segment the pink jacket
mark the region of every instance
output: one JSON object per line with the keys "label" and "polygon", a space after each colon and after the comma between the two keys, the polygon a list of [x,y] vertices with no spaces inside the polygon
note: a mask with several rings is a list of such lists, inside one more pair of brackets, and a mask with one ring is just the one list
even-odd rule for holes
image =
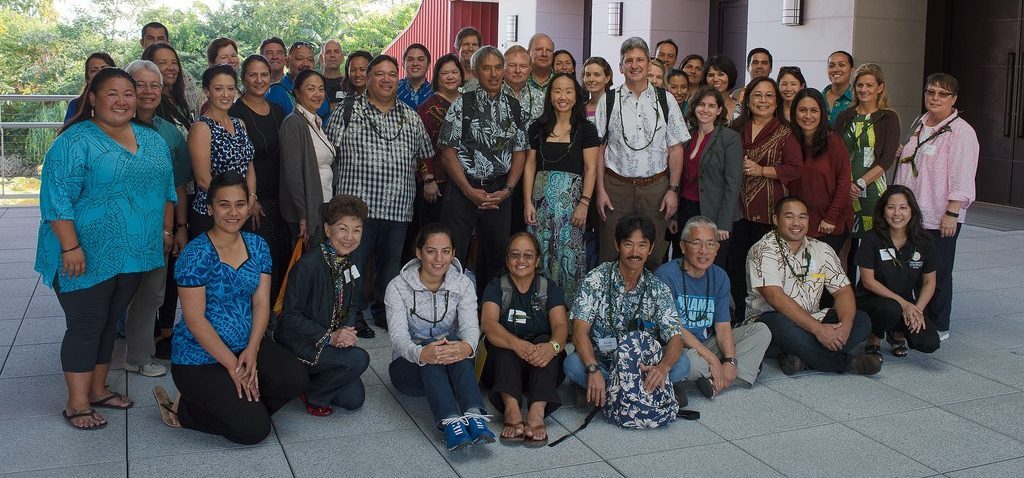
{"label": "pink jacket", "polygon": [[[907,186],[914,192],[921,207],[923,228],[932,230],[939,229],[940,222],[951,200],[961,201],[958,222],[963,223],[966,217],[966,210],[976,197],[975,179],[979,155],[979,143],[974,129],[954,110],[953,114],[937,125],[933,131],[937,136],[923,145],[918,142],[927,138],[920,138],[921,128],[928,116],[927,112],[915,122],[915,126],[906,141],[897,152],[898,167],[893,183]],[[920,146],[914,161],[919,174],[914,175],[911,163],[903,160],[913,155]]]}

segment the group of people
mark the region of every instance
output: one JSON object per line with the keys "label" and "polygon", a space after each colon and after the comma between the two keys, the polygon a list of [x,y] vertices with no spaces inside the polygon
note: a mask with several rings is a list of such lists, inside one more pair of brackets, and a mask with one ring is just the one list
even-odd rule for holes
{"label": "group of people", "polygon": [[[168,359],[178,395],[154,388],[163,422],[226,437],[238,443],[258,443],[270,432],[270,415],[297,396],[312,416],[360,408],[366,397],[361,377],[370,360],[358,342],[387,329],[392,346],[391,382],[403,394],[424,396],[450,450],[500,440],[536,446],[549,442],[544,418],[562,404],[556,389],[566,378],[617,423],[642,429],[664,423],[643,414],[644,394],[661,394],[676,407],[686,405],[685,380],[710,399],[740,382],[753,386],[764,357],[777,358],[784,374],[806,369],[874,375],[881,369],[883,338],[894,356],[933,351],[948,337],[956,240],[975,191],[978,145],[974,130],[956,112],[957,79],[939,72],[926,78],[923,114],[901,138],[899,117],[888,106],[884,73],[875,63],[855,67],[851,54],[840,51],[828,56],[829,81],[822,92],[808,87],[798,67],[774,69],[770,51],[755,47],[745,59],[750,82],[738,90],[739,72],[729,57],[680,56],[673,40],[659,41],[653,53],[640,37],[623,41],[618,61],[624,84],[613,88],[610,62],[594,56],[581,64],[542,32],[502,53],[470,26],[458,32],[453,52],[434,59],[424,45],[410,44],[401,60],[360,50],[344,56],[337,40],[321,45],[270,38],[244,60],[229,37],[211,41],[199,89],[182,67],[166,26],[153,22],[142,28],[142,56],[120,69],[102,52],[86,59],[86,85],[44,160],[37,269],[56,292],[68,323],[60,354],[69,394],[63,415],[74,428],[92,430],[108,424],[96,408],[131,409],[133,400],[106,387],[117,321],[125,316],[126,370],[154,377],[168,372],[154,357]],[[505,421],[498,437],[489,429],[481,383]]]}

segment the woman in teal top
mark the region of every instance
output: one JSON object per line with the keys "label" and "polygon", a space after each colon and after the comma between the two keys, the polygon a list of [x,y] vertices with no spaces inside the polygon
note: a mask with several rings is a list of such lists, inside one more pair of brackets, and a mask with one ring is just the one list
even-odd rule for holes
{"label": "woman in teal top", "polygon": [[97,73],[90,85],[80,113],[61,131],[45,156],[40,195],[41,218],[35,267],[47,286],[53,287],[66,316],[67,329],[61,346],[61,359],[69,394],[63,414],[72,426],[82,429],[99,429],[108,422],[92,407],[131,408],[133,401],[106,388],[106,381],[113,349],[115,321],[123,315],[139,283],[140,273],[161,267],[171,244],[172,213],[176,198],[168,146],[154,130],[131,121],[136,112],[136,89],[134,79],[121,69],[107,68]]}

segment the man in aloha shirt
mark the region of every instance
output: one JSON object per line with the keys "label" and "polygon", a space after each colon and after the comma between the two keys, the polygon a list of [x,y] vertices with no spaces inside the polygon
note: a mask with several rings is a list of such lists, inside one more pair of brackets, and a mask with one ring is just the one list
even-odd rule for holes
{"label": "man in aloha shirt", "polygon": [[[607,377],[612,369],[618,340],[628,332],[632,321],[642,321],[646,330],[654,329],[656,338],[663,346],[663,359],[656,365],[640,365],[645,377],[644,386],[649,391],[670,382],[674,384],[686,380],[689,372],[689,362],[682,354],[681,324],[671,291],[651,272],[644,269],[645,262],[652,251],[656,230],[652,220],[638,215],[627,215],[616,224],[615,238],[619,259],[603,263],[589,273],[584,279],[570,313],[573,329],[573,342],[576,350],[565,359],[564,368],[566,375],[572,382],[586,390],[587,401],[604,407]],[[685,396],[680,388],[674,387],[681,406],[686,404]]]}

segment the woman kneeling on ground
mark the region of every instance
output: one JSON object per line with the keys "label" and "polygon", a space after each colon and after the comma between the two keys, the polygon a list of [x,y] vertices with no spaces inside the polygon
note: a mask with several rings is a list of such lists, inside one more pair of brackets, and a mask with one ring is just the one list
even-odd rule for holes
{"label": "woman kneeling on ground", "polygon": [[421,227],[416,240],[416,258],[409,261],[389,284],[385,294],[388,328],[393,350],[393,360],[389,368],[392,383],[402,393],[414,396],[426,396],[435,422],[444,432],[447,447],[451,451],[461,449],[472,443],[492,443],[496,438],[486,425],[490,417],[486,413],[475,375],[473,359],[480,332],[478,323],[477,300],[474,283],[464,274],[461,264],[454,258],[452,231],[445,226],[435,223]]}
{"label": "woman kneeling on ground", "polygon": [[351,310],[358,274],[349,256],[359,245],[368,209],[363,199],[350,195],[337,195],[328,203],[324,217],[324,231],[326,240],[306,253],[291,269],[282,311],[276,331],[278,342],[295,354],[309,372],[309,386],[302,398],[308,413],[317,416],[327,416],[333,412],[332,404],[351,411],[360,408],[365,400],[365,389],[360,377],[369,365],[369,357],[366,351],[357,346],[358,339],[354,325],[359,312]]}
{"label": "woman kneeling on ground", "polygon": [[[543,419],[562,405],[556,389],[564,378],[562,370],[562,347],[567,341],[568,325],[563,293],[557,284],[538,274],[539,250],[538,240],[530,234],[524,232],[513,235],[507,248],[506,259],[508,273],[491,281],[484,290],[482,310],[482,327],[489,345],[482,380],[492,390],[489,397],[493,406],[504,410],[504,425],[501,435],[502,442],[522,442],[534,446],[542,446],[549,440]],[[521,409],[524,392],[529,397],[525,426]]]}
{"label": "woman kneeling on ground", "polygon": [[857,307],[870,315],[873,333],[868,337],[865,352],[881,356],[879,345],[882,337],[887,336],[893,356],[902,357],[908,355],[908,347],[926,353],[932,353],[940,347],[939,331],[933,322],[925,316],[924,311],[934,295],[936,286],[937,254],[933,239],[922,227],[921,211],[913,192],[903,185],[889,186],[875,206],[872,234],[865,235],[856,256],[861,279],[857,289]]}
{"label": "woman kneeling on ground", "polygon": [[239,444],[255,444],[264,440],[272,430],[270,416],[305,390],[308,380],[304,369],[291,353],[265,336],[270,310],[271,257],[266,242],[256,234],[239,231],[249,217],[249,191],[244,177],[233,170],[214,176],[208,189],[207,202],[214,226],[189,242],[178,259],[175,270],[184,319],[176,324],[172,344],[172,377],[180,393],[172,405],[162,385],[153,389],[163,421],[170,427],[182,427],[222,436]]}

